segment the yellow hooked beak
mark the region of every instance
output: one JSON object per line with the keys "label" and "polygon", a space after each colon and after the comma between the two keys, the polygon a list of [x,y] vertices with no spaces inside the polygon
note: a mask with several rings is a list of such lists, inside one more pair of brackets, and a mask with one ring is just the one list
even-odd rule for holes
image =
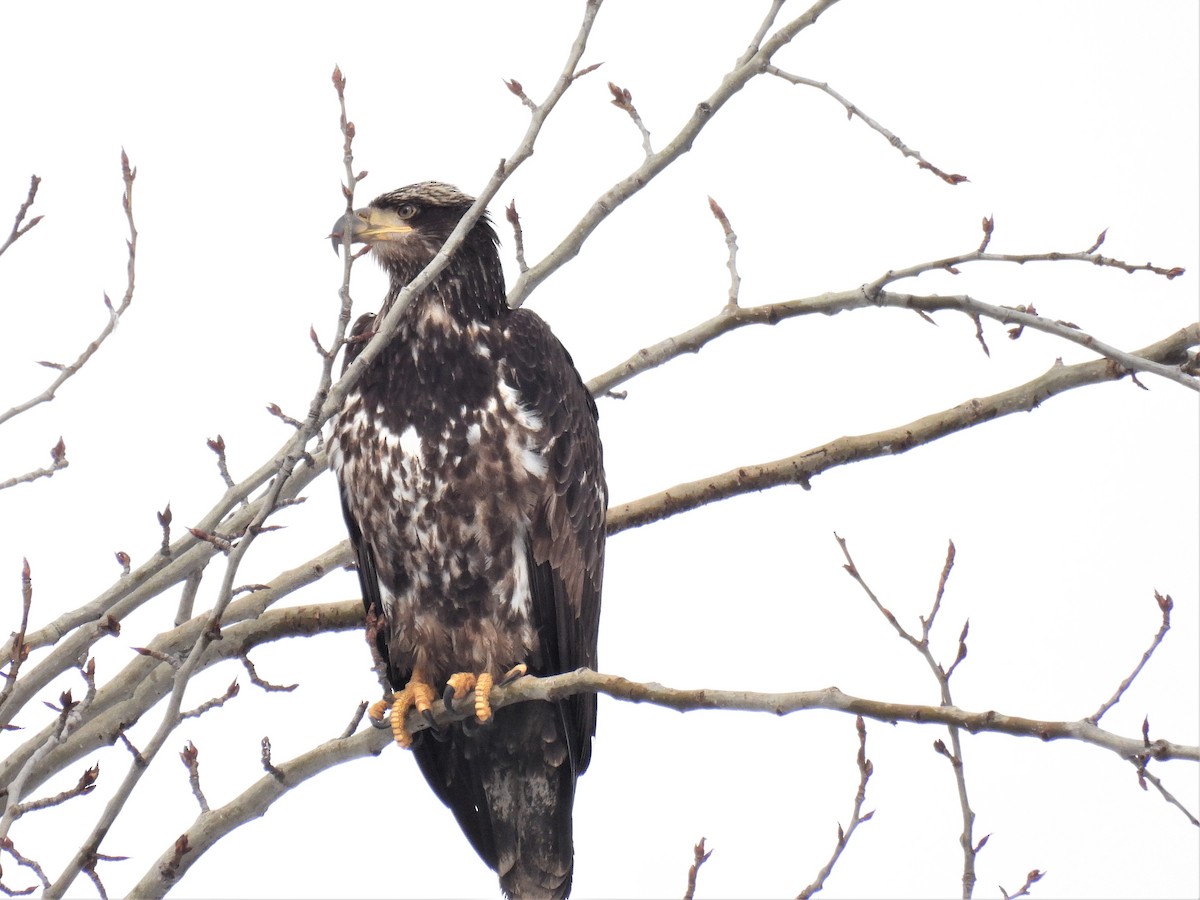
{"label": "yellow hooked beak", "polygon": [[414,229],[393,211],[366,207],[346,214],[336,221],[330,236],[336,254],[344,243],[345,234],[349,231],[351,243],[373,243],[400,239],[405,235],[412,233]]}

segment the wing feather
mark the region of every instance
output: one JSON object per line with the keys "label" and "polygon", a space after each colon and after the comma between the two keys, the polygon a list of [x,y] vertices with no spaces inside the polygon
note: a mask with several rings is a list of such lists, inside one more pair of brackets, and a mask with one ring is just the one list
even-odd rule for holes
{"label": "wing feather", "polygon": [[[554,674],[597,665],[597,644],[604,551],[607,498],[596,406],[580,377],[569,354],[540,317],[522,308],[509,316],[506,373],[524,403],[543,422],[547,470],[544,491],[533,514],[530,545],[534,608],[544,658],[542,674]],[[595,729],[596,699],[594,693],[574,696],[562,707],[576,775],[588,766]]]}

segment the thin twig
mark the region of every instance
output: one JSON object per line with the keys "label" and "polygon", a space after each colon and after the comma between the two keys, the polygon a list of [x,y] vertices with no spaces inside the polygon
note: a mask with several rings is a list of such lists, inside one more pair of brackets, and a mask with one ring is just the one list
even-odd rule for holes
{"label": "thin twig", "polygon": [[[18,864],[30,869],[37,876],[43,887],[49,887],[50,883],[41,866],[35,861],[22,855],[9,838],[5,837],[0,842],[0,849],[9,853]],[[9,892],[13,894],[22,894],[31,893],[33,888],[23,891]]]}
{"label": "thin twig", "polygon": [[856,794],[848,827],[844,830],[839,822],[837,832],[837,840],[831,856],[813,881],[797,895],[797,900],[805,900],[821,890],[855,831],[860,824],[870,820],[873,816],[873,811],[862,813],[867,786],[873,771],[873,763],[865,756],[866,742],[866,731],[863,716],[856,717],[856,726],[859,742],[859,747],[856,759],[860,774],[860,780]]}
{"label": "thin twig", "polygon": [[1161,613],[1162,619],[1161,625],[1149,646],[1131,673],[1121,682],[1113,696],[1099,707],[1087,720],[1093,724],[1097,724],[1107,711],[1117,704],[1147,663],[1162,642],[1170,627],[1170,615],[1173,608],[1173,601],[1170,595],[1162,595],[1156,589],[1154,596]]}
{"label": "thin twig", "polygon": [[272,761],[272,746],[269,737],[263,736],[261,743],[261,762],[264,770],[282,784],[285,780],[284,772],[274,765]]}
{"label": "thin twig", "polygon": [[[960,634],[958,656],[948,672],[935,660],[930,648],[929,637],[936,615],[940,609],[946,583],[953,566],[955,555],[954,544],[950,542],[932,608],[928,617],[922,619],[922,633],[920,639],[909,633],[881,602],[866,582],[851,557],[846,541],[834,534],[846,560],[845,570],[853,577],[894,630],[922,656],[938,684],[943,706],[952,706],[952,700],[949,681],[950,673],[966,656],[966,626]],[[949,750],[940,739],[934,742],[934,749],[948,759],[951,764],[960,801],[963,824],[960,842],[963,854],[962,896],[967,900],[972,896],[976,881],[975,858],[984,842],[976,843],[973,837],[973,826],[976,817],[969,800],[963,761],[963,753],[959,727],[951,722],[947,728],[951,744]]]}
{"label": "thin twig", "polygon": [[188,741],[180,753],[180,758],[187,769],[189,774],[189,781],[193,794],[196,798],[202,813],[209,813],[209,806],[200,785],[198,758],[198,750],[192,741]]}
{"label": "thin twig", "polygon": [[[227,488],[233,488],[235,484],[229,472],[225,451],[226,447],[225,443],[221,434],[218,434],[216,439],[207,439],[207,446],[218,456],[218,470]],[[243,499],[243,503],[247,502]]]}
{"label": "thin twig", "polygon": [[38,224],[42,220],[42,216],[36,216],[23,224],[25,217],[35,201],[41,179],[35,174],[31,176],[30,186],[25,200],[18,209],[13,226],[9,235],[0,246],[0,256],[17,240]]}
{"label": "thin twig", "polygon": [[1160,779],[1146,769],[1141,764],[1135,763],[1141,765],[1140,774],[1143,779],[1153,785],[1167,802],[1177,808],[1193,826],[1200,827],[1200,819],[1189,810],[1170,792],[1165,788]]}
{"label": "thin twig", "polygon": [[47,478],[51,477],[57,472],[69,466],[69,462],[66,456],[65,444],[61,436],[58,441],[50,451],[52,462],[50,466],[33,470],[22,475],[13,477],[0,482],[0,491],[19,484],[29,483],[44,477]]}
{"label": "thin twig", "polygon": [[998,886],[1004,900],[1017,900],[1017,898],[1030,896],[1030,890],[1033,884],[1040,880],[1046,873],[1036,869],[1029,872],[1023,885],[1016,893],[1009,895],[1002,886]]}
{"label": "thin twig", "polygon": [[710,195],[707,200],[711,211],[720,224],[724,233],[728,251],[727,264],[730,274],[730,286],[726,305],[726,309],[738,307],[741,280],[738,272],[736,262],[738,249],[737,237],[724,210]]}
{"label": "thin twig", "polygon": [[514,251],[520,273],[528,270],[524,252],[523,231],[515,204],[513,199],[506,208],[505,215],[513,230],[514,240]]}
{"label": "thin twig", "polygon": [[626,112],[639,130],[642,137],[642,145],[646,159],[653,157],[653,150],[650,139],[650,133],[645,125],[632,101],[632,96],[630,91],[609,81],[608,86],[613,97],[611,104]]}
{"label": "thin twig", "polygon": [[777,18],[779,12],[784,4],[785,0],[772,0],[770,7],[760,26],[747,48],[737,62],[739,66],[743,65],[758,53],[764,39]]}
{"label": "thin twig", "polygon": [[108,321],[98,335],[80,354],[73,363],[63,366],[57,378],[42,392],[4,412],[0,412],[0,424],[40,404],[53,400],[59,388],[82,368],[115,330],[121,317],[130,306],[134,294],[137,234],[132,211],[132,196],[133,184],[136,177],[136,169],[131,167],[127,156],[122,149],[121,158],[122,174],[125,187],[122,203],[128,225],[129,237],[127,241],[127,286],[121,302],[115,308],[107,294],[102,298],[108,313]]}
{"label": "thin twig", "polygon": [[85,770],[74,787],[65,790],[51,796],[18,804],[14,811],[14,819],[31,812],[55,807],[75,797],[82,796],[92,792],[99,775],[100,768],[98,764]]}
{"label": "thin twig", "polygon": [[15,689],[17,678],[21,665],[28,656],[29,649],[25,641],[32,601],[32,583],[31,568],[27,558],[23,558],[21,576],[22,613],[18,631],[13,634],[9,645],[8,660],[9,666],[8,671],[4,673],[5,684],[0,693],[0,709],[3,707]]}
{"label": "thin twig", "polygon": [[179,713],[178,718],[182,720],[189,718],[196,718],[213,709],[221,707],[228,701],[239,695],[240,689],[239,683],[235,680],[229,686],[223,694],[209,699],[193,709],[188,711]]}
{"label": "thin twig", "polygon": [[920,168],[928,170],[952,186],[968,181],[965,175],[947,173],[930,163],[918,152],[906,146],[897,136],[861,111],[858,107],[825,83],[786,72],[770,64],[763,70],[768,74],[775,76],[795,85],[801,85],[816,88],[834,99],[846,109],[848,120],[856,116],[878,133],[905,156],[916,160]]}
{"label": "thin twig", "polygon": [[167,557],[171,556],[171,550],[170,527],[173,517],[169,501],[162,511],[156,513],[159,525],[162,531],[162,539],[160,545],[160,555]]}
{"label": "thin twig", "polygon": [[703,865],[713,855],[711,850],[705,851],[705,838],[701,837],[700,841],[693,847],[693,861],[689,869],[685,894],[683,900],[693,900],[695,894],[698,872]]}
{"label": "thin twig", "polygon": [[342,733],[340,737],[344,739],[352,736],[357,729],[370,705],[368,701],[361,701],[358,705],[349,723]]}
{"label": "thin twig", "polygon": [[271,403],[266,406],[269,413],[277,418],[296,429],[300,429],[303,423],[285,414],[277,404]]}
{"label": "thin twig", "polygon": [[251,683],[259,687],[267,692],[290,692],[294,690],[298,687],[297,683],[286,685],[277,685],[266,681],[260,678],[253,663],[250,659],[247,653],[243,653],[240,658],[248,673]]}

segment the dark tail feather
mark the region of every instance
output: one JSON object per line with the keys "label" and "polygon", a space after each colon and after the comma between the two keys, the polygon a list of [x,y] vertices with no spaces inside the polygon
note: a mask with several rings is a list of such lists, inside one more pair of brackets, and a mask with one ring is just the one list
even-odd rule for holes
{"label": "dark tail feather", "polygon": [[499,874],[501,890],[510,898],[565,898],[570,892],[573,868],[572,811],[576,778],[564,728],[561,705],[538,701],[516,704],[497,711],[494,723],[466,734],[455,726],[446,742],[440,743],[427,737],[414,745],[414,751],[424,776],[444,803],[451,809],[468,839],[485,862]]}

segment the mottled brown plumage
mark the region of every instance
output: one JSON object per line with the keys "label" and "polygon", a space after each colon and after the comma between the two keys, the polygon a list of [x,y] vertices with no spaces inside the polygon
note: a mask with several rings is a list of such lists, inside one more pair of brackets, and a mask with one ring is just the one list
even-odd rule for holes
{"label": "mottled brown plumage", "polygon": [[[607,499],[595,406],[569,356],[541,319],[530,311],[508,309],[494,231],[484,216],[437,279],[406,307],[401,328],[351,393],[333,427],[331,450],[367,609],[384,619],[376,640],[395,690],[403,689],[416,671],[439,688],[453,672],[487,672],[497,677],[521,662],[536,676],[595,666]],[[570,890],[573,860],[572,814],[575,780],[588,766],[595,727],[596,696],[588,694],[557,703],[529,702],[500,709],[487,727],[453,728],[442,742],[421,731],[412,746],[420,768],[509,896],[564,897]],[[386,314],[404,286],[432,259],[473,200],[451,186],[429,181],[385,194],[337,223],[334,243],[348,229],[356,241],[367,241],[392,282],[380,315]],[[352,333],[367,337],[376,317],[360,317]],[[362,346],[361,340],[348,346],[347,366]]]}

